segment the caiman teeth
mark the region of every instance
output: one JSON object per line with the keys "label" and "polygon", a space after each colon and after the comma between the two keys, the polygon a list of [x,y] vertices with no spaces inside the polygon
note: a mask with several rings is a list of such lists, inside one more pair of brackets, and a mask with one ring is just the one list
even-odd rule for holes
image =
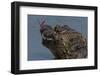
{"label": "caiman teeth", "polygon": [[54,40],[51,38],[47,38],[47,40]]}
{"label": "caiman teeth", "polygon": [[42,33],[42,38],[45,40],[54,40],[51,38],[46,38]]}
{"label": "caiman teeth", "polygon": [[45,41],[46,39],[46,38],[42,33],[42,37]]}

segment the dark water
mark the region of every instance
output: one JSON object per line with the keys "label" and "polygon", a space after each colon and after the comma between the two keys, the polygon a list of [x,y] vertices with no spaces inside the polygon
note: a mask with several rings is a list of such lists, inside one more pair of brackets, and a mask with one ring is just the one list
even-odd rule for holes
{"label": "dark water", "polygon": [[87,31],[88,27],[87,29],[88,18],[86,17],[81,17],[67,16],[47,16],[33,15],[28,15],[28,60],[49,60],[54,58],[53,54],[46,48],[42,45],[40,30],[39,21],[41,18],[41,17],[45,18],[46,22],[46,24],[53,26],[57,25],[58,24],[62,26],[63,25],[69,25],[70,27],[83,34],[83,36],[87,38]]}

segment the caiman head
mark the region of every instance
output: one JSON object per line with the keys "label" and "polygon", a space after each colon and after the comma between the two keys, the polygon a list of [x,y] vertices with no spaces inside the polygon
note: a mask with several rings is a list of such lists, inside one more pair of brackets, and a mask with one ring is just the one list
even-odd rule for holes
{"label": "caiman head", "polygon": [[[56,58],[64,59],[65,58],[69,59],[70,58],[85,58],[87,55],[87,51],[86,46],[87,48],[85,38],[81,35],[82,34],[78,32],[71,28],[67,25],[61,26],[57,25],[53,27],[50,26],[42,23],[42,25],[40,27],[40,31],[42,38],[42,44],[46,47],[54,54]],[[83,49],[85,50],[82,50]]]}

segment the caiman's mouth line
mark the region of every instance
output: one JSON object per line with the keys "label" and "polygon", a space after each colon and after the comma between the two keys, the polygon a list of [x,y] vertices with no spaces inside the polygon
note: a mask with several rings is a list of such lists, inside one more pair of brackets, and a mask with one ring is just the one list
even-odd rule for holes
{"label": "caiman's mouth line", "polygon": [[52,40],[54,39],[50,38],[45,37],[42,33],[42,38],[45,40]]}

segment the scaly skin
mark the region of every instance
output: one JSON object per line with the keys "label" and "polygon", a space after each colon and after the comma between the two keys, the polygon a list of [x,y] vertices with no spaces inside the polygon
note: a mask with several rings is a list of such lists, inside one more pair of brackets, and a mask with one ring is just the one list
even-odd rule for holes
{"label": "scaly skin", "polygon": [[[53,28],[52,29],[43,31],[42,34],[45,35],[45,40],[43,37],[42,41],[43,45],[49,49],[53,54],[55,57],[55,59],[71,59],[86,58],[87,56],[87,42],[85,38],[83,37],[81,33],[77,32],[74,30],[70,28],[69,27],[67,31],[67,27],[66,29],[62,29],[62,27],[61,27],[57,25],[58,26],[56,26]],[[47,34],[47,38],[46,36]]]}

